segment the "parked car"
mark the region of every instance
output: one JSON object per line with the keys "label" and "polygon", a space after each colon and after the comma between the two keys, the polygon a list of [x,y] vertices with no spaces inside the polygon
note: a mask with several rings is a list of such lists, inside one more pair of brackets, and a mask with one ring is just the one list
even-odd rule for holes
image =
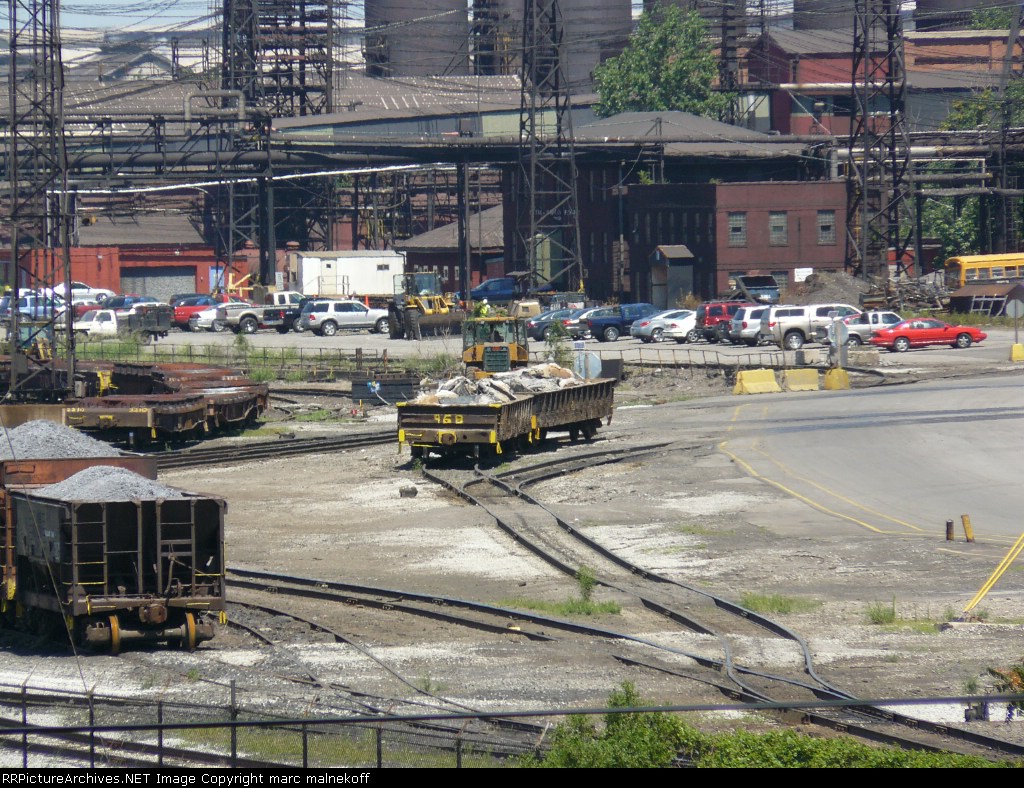
{"label": "parked car", "polygon": [[732,344],[744,344],[752,346],[756,346],[759,342],[757,335],[760,329],[761,318],[768,307],[763,306],[749,306],[738,309],[730,322],[726,337]]}
{"label": "parked car", "polygon": [[[95,299],[97,303],[102,303],[107,299],[115,295],[113,291],[103,288],[95,288],[85,283],[78,281],[71,281],[71,298],[72,302],[80,299],[89,298]],[[65,288],[64,283],[58,283],[49,292],[62,298],[65,298]]]}
{"label": "parked car", "polygon": [[207,293],[179,293],[171,296],[168,300],[168,302],[172,308],[176,306],[181,302],[187,299],[196,298],[211,295]]}
{"label": "parked car", "polygon": [[[872,333],[876,330],[889,327],[903,322],[903,318],[895,312],[889,311],[869,311],[854,315],[841,319],[848,329],[848,338],[846,343],[848,347],[856,347],[869,342]],[[816,340],[825,344],[831,344],[828,336],[829,326],[823,326],[816,332]]]}
{"label": "parked car", "polygon": [[519,280],[513,277],[499,277],[486,280],[470,291],[470,298],[475,301],[481,301],[485,299],[492,304],[508,303],[521,297],[522,292]]}
{"label": "parked car", "polygon": [[111,309],[118,312],[127,313],[140,304],[157,304],[162,303],[156,298],[151,296],[133,295],[118,295],[112,296],[106,299],[103,304],[105,309]]}
{"label": "parked car", "polygon": [[563,333],[568,336],[569,332],[565,328],[563,321],[577,317],[586,310],[562,308],[548,311],[527,320],[526,325],[527,334],[530,339],[548,341],[551,336],[556,324],[562,328]]}
{"label": "parked car", "polygon": [[643,343],[659,342],[663,340],[665,327],[674,320],[684,320],[690,315],[695,315],[694,310],[678,309],[673,309],[636,320],[630,327],[630,336],[640,339]]}
{"label": "parked car", "polygon": [[17,311],[20,319],[48,321],[63,312],[65,308],[63,300],[58,296],[49,296],[32,292],[21,295],[17,303]]}
{"label": "parked car", "polygon": [[758,305],[751,302],[736,300],[726,301],[709,301],[698,306],[696,313],[696,330],[700,333],[689,341],[696,341],[696,338],[703,338],[710,342],[718,342],[725,338],[724,331],[719,328],[724,328],[740,308]]}
{"label": "parked car", "polygon": [[381,333],[388,333],[388,310],[371,308],[358,301],[350,300],[329,300],[312,303],[308,311],[303,312],[300,321],[304,330],[310,330],[322,336],[334,336],[340,329],[367,329]]}
{"label": "parked car", "polygon": [[312,296],[303,300],[300,304],[298,319],[295,320],[293,327],[296,332],[300,333],[305,330],[302,323],[303,316],[312,309],[313,305],[319,302],[327,301],[331,299]]}
{"label": "parked car", "polygon": [[913,347],[921,347],[933,345],[949,345],[955,348],[966,348],[987,338],[987,334],[976,327],[949,324],[933,318],[914,318],[892,326],[875,330],[869,340],[872,345],[886,348],[894,352],[904,352]]}
{"label": "parked car", "polygon": [[580,311],[579,314],[563,319],[563,327],[569,335],[571,339],[581,339],[589,336],[589,327],[588,322],[590,317],[600,314],[610,313],[614,308],[612,307],[592,307]]}
{"label": "parked car", "polygon": [[635,303],[633,304],[623,304],[616,307],[611,307],[605,312],[593,314],[587,321],[591,335],[602,342],[615,341],[621,336],[629,331],[630,327],[635,320],[658,313],[658,309],[649,303]]}
{"label": "parked car", "polygon": [[666,323],[663,333],[663,338],[667,340],[675,340],[677,344],[698,341],[702,335],[696,327],[697,313],[694,311],[683,317],[670,320]]}
{"label": "parked car", "polygon": [[192,314],[189,319],[189,331],[203,331],[222,332],[226,330],[224,322],[218,318],[218,311],[219,305],[215,305],[207,308],[200,312]]}

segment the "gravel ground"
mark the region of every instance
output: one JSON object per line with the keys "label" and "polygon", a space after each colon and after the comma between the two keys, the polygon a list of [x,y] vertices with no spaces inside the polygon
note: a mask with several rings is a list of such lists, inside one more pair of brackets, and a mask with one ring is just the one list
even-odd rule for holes
{"label": "gravel ground", "polygon": [[[589,535],[654,570],[735,599],[745,592],[783,594],[808,601],[808,610],[779,617],[808,640],[825,677],[863,698],[956,695],[985,682],[987,668],[1021,661],[1021,594],[996,590],[985,602],[990,621],[941,629],[935,623],[964,600],[964,589],[973,587],[962,559],[908,538],[895,555],[889,543],[791,535],[763,524],[759,512],[783,513],[799,505],[749,477],[715,449],[714,435],[691,425],[692,448],[658,461],[636,461],[598,467],[536,486],[532,492]],[[328,714],[345,705],[340,698],[287,684],[278,675],[298,666],[361,691],[406,698],[415,693],[379,666],[385,662],[415,684],[477,708],[498,709],[600,704],[623,679],[635,681],[642,695],[665,702],[725,702],[706,686],[620,665],[612,655],[651,656],[636,644],[528,643],[517,637],[488,635],[356,609],[329,613],[309,602],[307,612],[346,633],[359,647],[310,640],[309,634],[282,625],[276,630],[284,652],[263,649],[235,631],[223,630],[194,655],[168,649],[74,660],[59,652],[44,657],[16,648],[0,669],[0,683],[95,687],[101,691],[221,702],[228,682],[236,680],[243,704],[256,708],[297,708]],[[487,516],[422,479],[406,455],[384,448],[162,474],[162,483],[228,499],[227,554],[230,565],[507,604],[518,598],[561,600],[576,592],[574,585],[497,531]],[[731,382],[715,369],[636,375],[620,387],[614,424],[602,431],[602,445],[611,447],[663,438],[666,422],[693,405],[692,399],[731,392]],[[628,609],[619,616],[597,617],[595,624],[669,637],[682,649],[699,649],[702,639]],[[740,644],[742,661],[766,666],[796,658],[772,639],[751,638]],[[882,627],[867,622],[866,604],[898,598],[906,626]],[[261,429],[305,434],[350,429],[352,425],[321,425],[287,420]],[[764,717],[701,714],[706,725],[770,725]],[[962,721],[963,708],[953,705],[917,711],[948,722]],[[1019,725],[972,724],[1020,738]],[[367,420],[393,424],[394,414],[380,407]],[[400,497],[400,488],[416,485],[416,497]],[[593,447],[559,447],[559,456]],[[335,400],[306,405],[337,407]]]}

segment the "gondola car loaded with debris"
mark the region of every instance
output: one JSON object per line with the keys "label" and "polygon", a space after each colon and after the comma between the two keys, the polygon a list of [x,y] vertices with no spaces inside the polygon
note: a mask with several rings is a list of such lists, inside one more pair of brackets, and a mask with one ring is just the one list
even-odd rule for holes
{"label": "gondola car loaded with debris", "polygon": [[[224,501],[157,483],[155,463],[152,459],[119,455],[107,445],[51,422],[30,422],[7,433],[10,450],[0,452],[0,540],[4,553],[0,583],[0,621],[41,633],[66,629],[78,644],[96,646],[117,654],[126,640],[173,642],[191,650],[214,635],[213,619],[225,611],[224,564]],[[19,444],[19,431],[31,430],[32,440]]]}
{"label": "gondola car loaded with debris", "polygon": [[553,363],[513,371],[474,381],[460,377],[441,385],[437,391],[397,405],[399,445],[409,444],[413,458],[424,458],[432,453],[441,455],[466,454],[477,457],[529,449],[545,439],[549,432],[567,432],[574,441],[582,435],[587,441],[595,435],[603,420],[611,421],[615,381],[611,379],[584,380]]}

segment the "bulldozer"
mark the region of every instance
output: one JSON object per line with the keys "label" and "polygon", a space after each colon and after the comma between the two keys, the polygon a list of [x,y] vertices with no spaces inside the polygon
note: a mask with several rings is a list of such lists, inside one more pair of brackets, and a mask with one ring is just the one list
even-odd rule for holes
{"label": "bulldozer", "polygon": [[468,374],[480,378],[494,373],[527,366],[529,362],[528,340],[525,321],[521,318],[502,315],[467,318],[463,323],[463,359]]}
{"label": "bulldozer", "polygon": [[391,339],[419,340],[424,333],[450,333],[458,330],[466,315],[465,311],[459,308],[454,299],[443,293],[439,276],[435,273],[418,272],[395,275],[394,280],[394,296],[388,305],[389,330]]}

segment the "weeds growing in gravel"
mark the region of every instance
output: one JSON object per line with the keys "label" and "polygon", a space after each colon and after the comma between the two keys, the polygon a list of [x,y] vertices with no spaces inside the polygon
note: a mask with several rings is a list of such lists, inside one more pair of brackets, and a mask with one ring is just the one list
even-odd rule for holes
{"label": "weeds growing in gravel", "polygon": [[809,612],[821,607],[822,603],[818,600],[806,599],[786,596],[779,594],[763,594],[748,592],[741,596],[741,605],[746,608],[755,612],[762,613],[788,614]]}
{"label": "weeds growing in gravel", "polygon": [[866,612],[869,620],[872,624],[883,625],[894,624],[897,620],[897,615],[895,599],[894,597],[891,603],[874,602],[869,605]]}

